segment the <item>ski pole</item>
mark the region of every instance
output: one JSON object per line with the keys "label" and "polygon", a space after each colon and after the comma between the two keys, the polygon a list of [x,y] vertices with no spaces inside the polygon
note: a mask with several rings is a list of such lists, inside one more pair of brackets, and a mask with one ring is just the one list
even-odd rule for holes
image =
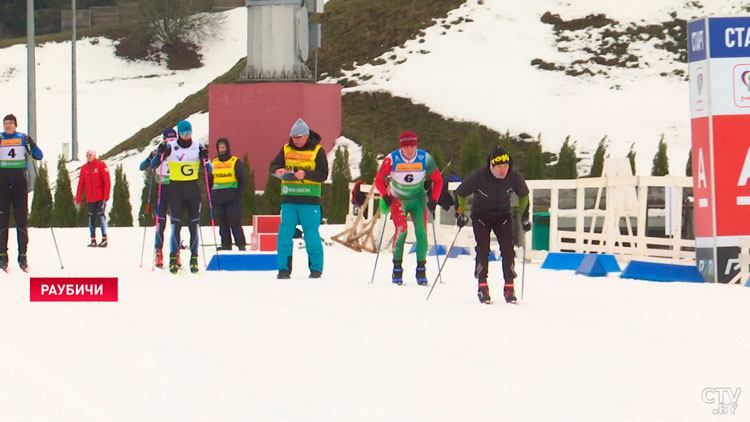
{"label": "ski pole", "polygon": [[521,288],[520,297],[523,301],[523,296],[525,284],[525,263],[526,247],[525,236],[522,248],[523,256],[522,267]]}
{"label": "ski pole", "polygon": [[[155,236],[160,236],[159,225],[159,218],[160,213],[162,184],[164,165],[163,161],[164,157],[162,152],[159,155],[159,177],[157,191],[157,200],[155,212]],[[152,259],[152,266],[151,270],[153,271],[155,267],[156,252],[154,252]],[[163,239],[161,239],[162,246],[163,248]],[[164,223],[166,226],[166,215]],[[179,254],[179,250],[177,253]]]}
{"label": "ski pole", "polygon": [[[149,169],[149,187],[148,191],[147,202],[145,211],[144,216],[145,217],[149,215],[150,208],[151,196],[153,181],[153,172]],[[143,260],[143,255],[145,248],[146,229],[148,228],[144,224],[142,247],[140,258],[140,262],[139,267],[142,268]],[[158,214],[157,217],[158,219]]]}
{"label": "ski pole", "polygon": [[440,266],[438,274],[434,281],[426,298],[426,301],[428,301],[433,290],[438,281],[438,280],[447,261],[461,231],[464,226],[460,226],[452,242],[447,252],[446,251],[446,256],[441,266]]}
{"label": "ski pole", "polygon": [[[210,213],[211,223],[213,233],[214,243],[218,244],[216,236],[214,215],[213,211],[212,200],[210,191],[209,187],[209,183],[207,169],[207,160],[202,160],[204,170],[204,174],[205,180]],[[220,263],[220,259],[218,251],[218,247],[216,247],[217,269],[221,271]],[[204,253],[204,263],[205,261],[205,251]]]}
{"label": "ski pole", "polygon": [[[433,214],[433,219],[432,223],[434,242],[436,254],[435,254],[438,267],[438,269],[440,265],[439,254],[439,247],[437,239],[436,228],[435,214]],[[442,278],[438,273],[440,283],[443,283]]]}
{"label": "ski pole", "polygon": [[378,248],[377,250],[375,263],[373,269],[372,275],[369,284],[372,284],[374,280],[376,270],[380,252],[381,250],[384,234],[386,226],[388,223],[387,212],[385,215],[386,217],[383,223],[383,227],[381,231],[381,235],[379,241]]}

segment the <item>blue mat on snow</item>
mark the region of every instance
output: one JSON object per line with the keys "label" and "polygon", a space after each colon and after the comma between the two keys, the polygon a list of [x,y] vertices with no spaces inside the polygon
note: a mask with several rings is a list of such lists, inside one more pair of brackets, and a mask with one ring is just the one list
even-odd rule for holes
{"label": "blue mat on snow", "polygon": [[690,282],[701,283],[705,281],[695,265],[682,265],[655,263],[634,260],[630,262],[620,276],[622,278],[628,278],[642,280],[662,282]]}
{"label": "blue mat on snow", "polygon": [[205,270],[209,271],[268,271],[277,270],[277,253],[260,253],[246,252],[248,253],[214,254]]}
{"label": "blue mat on snow", "polygon": [[[579,253],[549,252],[541,268],[545,269],[560,270],[569,270],[576,271],[580,266],[585,254]],[[599,255],[599,260],[602,264],[607,272],[620,272],[621,269],[614,256],[609,254],[596,254]]]}
{"label": "blue mat on snow", "polygon": [[603,263],[602,255],[598,254],[586,254],[583,258],[579,266],[576,271],[576,274],[585,275],[591,277],[597,277],[606,276],[608,272],[607,272]]}

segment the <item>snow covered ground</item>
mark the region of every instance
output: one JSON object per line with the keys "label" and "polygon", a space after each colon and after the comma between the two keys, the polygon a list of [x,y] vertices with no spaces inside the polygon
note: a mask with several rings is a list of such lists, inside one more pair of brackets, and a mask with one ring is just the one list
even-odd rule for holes
{"label": "snow covered ground", "polygon": [[[406,285],[399,287],[389,283],[391,254],[382,255],[374,284],[368,284],[375,255],[352,251],[337,244],[325,247],[326,265],[322,280],[308,280],[304,250],[295,249],[296,268],[290,280],[275,280],[275,272],[205,272],[175,276],[139,263],[143,229],[136,228],[111,229],[109,249],[89,249],[87,229],[54,229],[65,269],[60,269],[49,229],[31,229],[30,251],[31,276],[118,276],[119,303],[30,303],[28,276],[15,268],[14,232],[10,240],[11,274],[0,276],[0,320],[4,341],[0,353],[0,419],[4,421],[191,421],[216,420],[309,421],[496,421],[699,421],[718,420],[700,396],[705,387],[750,388],[749,289],[724,285],[640,282],[616,277],[592,278],[540,269],[538,262],[526,264],[524,299],[514,306],[502,302],[499,262],[490,263],[492,305],[482,305],[476,300],[471,257],[452,258],[445,267],[444,280],[426,303],[427,288],[414,284],[415,255],[405,258]],[[721,419],[748,420],[748,399],[741,394],[735,416]],[[325,238],[342,230],[342,226],[323,226]],[[434,259],[427,260],[430,279],[436,275]],[[152,243],[153,231],[148,228],[147,243]]]}

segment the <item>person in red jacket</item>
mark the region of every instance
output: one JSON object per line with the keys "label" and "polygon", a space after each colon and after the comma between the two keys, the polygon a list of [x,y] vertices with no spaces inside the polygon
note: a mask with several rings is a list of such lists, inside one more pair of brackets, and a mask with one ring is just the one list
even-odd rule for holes
{"label": "person in red jacket", "polygon": [[[96,150],[90,150],[86,152],[87,163],[81,167],[76,196],[76,203],[81,207],[82,197],[85,192],[88,209],[89,225],[91,240],[89,247],[107,247],[107,226],[105,216],[106,203],[109,199],[110,195],[110,176],[108,168],[105,163],[96,159]],[[99,218],[102,235],[102,240],[97,245],[95,233],[95,222],[97,216]]]}

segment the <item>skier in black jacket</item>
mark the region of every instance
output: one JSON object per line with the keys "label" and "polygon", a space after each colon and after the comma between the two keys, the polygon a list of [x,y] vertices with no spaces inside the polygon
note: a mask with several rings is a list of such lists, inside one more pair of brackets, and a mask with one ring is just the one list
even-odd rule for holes
{"label": "skier in black jacket", "polygon": [[504,297],[507,303],[515,303],[514,279],[516,275],[514,270],[513,225],[510,201],[512,192],[519,196],[519,209],[522,213],[522,226],[525,231],[530,230],[528,203],[529,190],[524,179],[519,172],[513,169],[513,161],[506,149],[498,146],[490,154],[488,164],[469,173],[456,190],[459,204],[457,210],[457,226],[462,227],[468,223],[468,217],[464,214],[466,197],[473,194],[471,213],[472,225],[476,242],[476,253],[475,276],[478,280],[478,297],[481,303],[490,303],[490,297],[487,281],[490,246],[490,231],[494,232],[500,246],[505,283],[504,288]]}

